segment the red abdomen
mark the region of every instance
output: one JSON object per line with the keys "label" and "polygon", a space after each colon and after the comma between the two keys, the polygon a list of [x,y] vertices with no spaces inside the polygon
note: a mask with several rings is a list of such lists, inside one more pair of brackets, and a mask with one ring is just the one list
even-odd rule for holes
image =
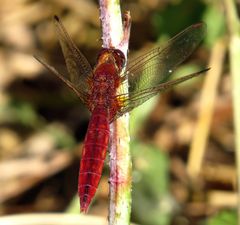
{"label": "red abdomen", "polygon": [[85,139],[84,144],[80,166],[79,177],[78,192],[80,199],[81,212],[86,212],[91,201],[94,196],[100,180],[105,159],[108,145],[110,132],[109,127],[108,113],[106,108],[98,106],[93,110]]}

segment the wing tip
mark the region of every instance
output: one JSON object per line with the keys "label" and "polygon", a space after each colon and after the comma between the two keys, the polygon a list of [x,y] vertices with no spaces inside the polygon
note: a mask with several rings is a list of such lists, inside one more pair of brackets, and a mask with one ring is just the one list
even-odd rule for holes
{"label": "wing tip", "polygon": [[201,28],[202,29],[204,34],[206,33],[207,28],[207,24],[206,23],[202,21],[203,22],[199,22],[197,23],[192,25],[193,28]]}
{"label": "wing tip", "polygon": [[55,21],[59,22],[60,20],[58,16],[56,15],[54,15],[53,18]]}

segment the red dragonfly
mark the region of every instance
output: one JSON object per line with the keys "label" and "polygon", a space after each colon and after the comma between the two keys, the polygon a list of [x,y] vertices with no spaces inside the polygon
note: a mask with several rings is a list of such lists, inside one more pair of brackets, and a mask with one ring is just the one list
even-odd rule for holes
{"label": "red dragonfly", "polygon": [[[36,56],[37,60],[58,77],[74,91],[91,112],[91,117],[84,142],[79,174],[78,192],[80,199],[80,207],[82,212],[86,212],[98,186],[101,176],[110,136],[109,124],[124,114],[130,111],[143,103],[155,95],[177,84],[199,75],[209,69],[203,70],[180,78],[172,81],[167,81],[170,77],[177,66],[185,60],[194,50],[199,44],[205,35],[206,29],[206,25],[202,23],[195,24],[189,27],[174,37],[163,47],[158,47],[143,55],[131,61],[127,64],[125,72],[121,72],[125,65],[125,59],[124,55],[119,49],[111,48],[103,48],[100,52],[94,69],[92,69],[88,61],[75,45],[61,22],[56,15],[54,19],[57,35],[62,49],[69,75],[65,76],[41,59]],[[127,81],[128,78],[129,88],[128,93],[122,94],[117,94],[117,90],[122,83]]]}

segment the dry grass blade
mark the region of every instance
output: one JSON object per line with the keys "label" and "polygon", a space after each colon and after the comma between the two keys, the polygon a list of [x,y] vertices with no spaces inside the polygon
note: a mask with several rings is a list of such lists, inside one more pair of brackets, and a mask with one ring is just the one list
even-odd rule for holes
{"label": "dry grass blade", "polygon": [[78,215],[64,214],[60,214],[54,213],[56,214],[47,213],[49,214],[26,214],[11,216],[7,216],[0,218],[0,224],[11,225],[89,225],[87,224],[96,225],[106,225],[107,223],[106,219],[101,217],[93,216]]}
{"label": "dry grass blade", "polygon": [[200,107],[199,119],[198,119],[193,137],[189,154],[189,158],[187,168],[188,174],[193,178],[197,178],[200,172],[202,164],[210,127],[211,122],[214,109],[214,105],[215,99],[217,93],[217,89],[220,77],[222,70],[223,62],[225,54],[225,45],[223,40],[219,40],[215,45],[211,56],[210,63],[209,67],[211,68],[207,74],[205,82],[203,89],[201,100]]}
{"label": "dry grass blade", "polygon": [[213,190],[213,191],[208,192],[207,196],[208,202],[211,206],[224,207],[230,207],[232,208],[237,206],[237,196],[236,192],[224,191]]}
{"label": "dry grass blade", "polygon": [[224,3],[226,12],[228,29],[229,31],[229,45],[230,69],[232,81],[232,95],[233,99],[234,121],[235,143],[236,160],[237,168],[238,185],[237,183],[238,189],[238,224],[240,224],[240,181],[239,177],[240,173],[240,93],[239,89],[240,85],[239,67],[240,55],[240,34],[239,36],[240,24],[239,17],[238,15],[236,2],[232,0],[225,0]]}

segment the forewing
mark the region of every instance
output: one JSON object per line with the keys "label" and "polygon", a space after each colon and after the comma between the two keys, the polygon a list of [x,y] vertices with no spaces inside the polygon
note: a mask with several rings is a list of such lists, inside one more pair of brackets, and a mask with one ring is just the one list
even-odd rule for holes
{"label": "forewing", "polygon": [[74,43],[68,34],[66,30],[60,20],[57,16],[54,16],[54,21],[58,38],[63,52],[69,76],[64,78],[69,79],[69,81],[73,83],[76,89],[83,93],[89,93],[89,89],[90,89],[88,80],[92,77],[92,69],[86,58],[84,56],[79,50]]}
{"label": "forewing", "polygon": [[157,86],[145,89],[140,92],[131,95],[125,94],[121,94],[117,96],[116,95],[117,101],[118,102],[119,102],[121,108],[117,113],[114,118],[111,119],[112,121],[118,118],[128,112],[129,112],[136,107],[140,105],[149,99],[157,94],[167,90],[173,86],[181,83],[192,78],[200,75],[204,73],[210,69],[208,68],[198,72],[187,75],[175,80],[170,81],[162,83]]}
{"label": "forewing", "polygon": [[206,30],[206,26],[204,23],[200,23],[191,26],[187,28],[183,31],[170,40],[164,47],[158,47],[143,55],[135,59],[128,64],[126,71],[123,76],[123,79],[128,77],[129,85],[129,92],[130,98],[138,92],[140,92],[153,86],[156,86],[163,82],[167,80],[179,64],[181,64],[195,49],[199,44],[203,38],[205,34]]}

